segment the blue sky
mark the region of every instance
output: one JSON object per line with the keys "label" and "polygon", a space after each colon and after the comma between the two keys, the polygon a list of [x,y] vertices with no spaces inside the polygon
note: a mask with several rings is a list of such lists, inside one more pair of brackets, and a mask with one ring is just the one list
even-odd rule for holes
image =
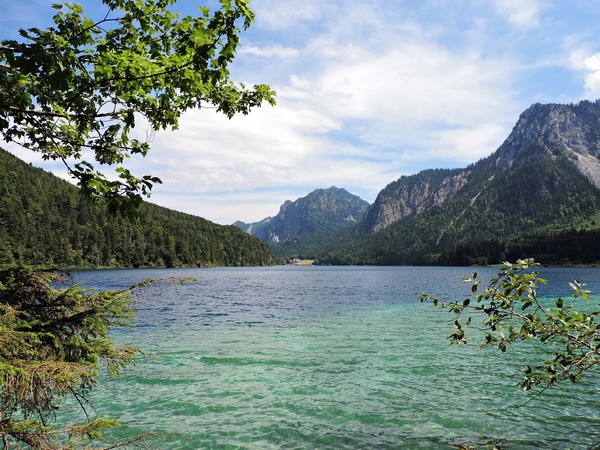
{"label": "blue sky", "polygon": [[[534,103],[563,103],[600,99],[600,2],[593,0],[305,0],[252,0],[256,21],[242,36],[242,44],[232,69],[232,79],[249,84],[268,83],[278,92],[276,107],[265,106],[248,115],[229,120],[208,110],[188,111],[182,118],[179,131],[158,132],[147,157],[128,161],[133,173],[158,175],[164,183],[155,187],[150,201],[227,225],[237,220],[252,222],[277,213],[284,200],[295,200],[317,188],[342,187],[372,203],[380,190],[401,176],[429,168],[463,167],[495,151],[509,134],[521,112]],[[0,38],[13,37],[16,29],[48,25],[54,11],[49,6],[59,0],[0,0]],[[177,9],[185,14],[194,14],[196,5],[216,5],[214,1],[179,0]],[[23,158],[61,174],[60,169],[44,165],[33,155],[7,147]],[[78,1],[97,18],[101,0]]]}

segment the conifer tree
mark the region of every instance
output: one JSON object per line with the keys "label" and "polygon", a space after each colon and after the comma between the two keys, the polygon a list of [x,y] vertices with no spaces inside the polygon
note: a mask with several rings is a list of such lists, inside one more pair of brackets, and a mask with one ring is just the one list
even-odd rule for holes
{"label": "conifer tree", "polygon": [[133,361],[139,350],[130,346],[116,347],[110,340],[109,327],[131,325],[134,311],[132,290],[105,292],[91,292],[76,285],[60,289],[52,286],[61,279],[57,273],[15,268],[0,271],[0,436],[5,448],[18,448],[22,443],[34,448],[59,448],[63,436],[69,436],[69,445],[76,445],[83,440],[102,437],[102,431],[118,425],[116,420],[93,418],[81,425],[65,424],[57,428],[53,425],[54,413],[68,400],[78,402],[87,413],[87,395],[96,383],[101,364],[112,375],[117,375],[124,365]]}

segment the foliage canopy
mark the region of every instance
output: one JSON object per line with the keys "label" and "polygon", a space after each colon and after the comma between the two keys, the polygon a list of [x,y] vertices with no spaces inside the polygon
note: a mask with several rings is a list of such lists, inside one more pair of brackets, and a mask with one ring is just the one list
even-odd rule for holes
{"label": "foliage canopy", "polygon": [[[79,4],[55,5],[54,25],[46,29],[19,30],[24,42],[5,40],[0,44],[0,132],[5,141],[18,143],[28,149],[41,153],[43,158],[63,161],[85,194],[93,198],[105,198],[110,211],[131,214],[159,179],[150,175],[137,177],[122,165],[125,159],[135,154],[147,155],[150,136],[143,141],[133,136],[134,127],[143,118],[153,130],[176,129],[182,113],[191,108],[213,108],[229,117],[237,113],[245,114],[265,101],[274,105],[274,93],[267,85],[256,85],[251,88],[231,82],[228,66],[232,62],[239,43],[239,32],[251,24],[254,17],[247,0],[220,0],[221,9],[212,12],[206,7],[199,8],[199,17],[182,17],[170,8],[177,0],[102,0],[106,7],[106,15],[97,19],[88,18]],[[90,161],[116,166],[116,180],[108,180]]]}
{"label": "foliage canopy", "polygon": [[274,264],[274,258],[269,246],[236,227],[216,224],[204,219],[144,202],[139,208],[139,219],[134,221],[109,214],[100,202],[92,203],[80,195],[76,187],[58,177],[25,163],[12,155],[0,149],[0,267],[18,264],[34,266],[92,268],[105,267],[189,267],[224,266],[261,266]]}

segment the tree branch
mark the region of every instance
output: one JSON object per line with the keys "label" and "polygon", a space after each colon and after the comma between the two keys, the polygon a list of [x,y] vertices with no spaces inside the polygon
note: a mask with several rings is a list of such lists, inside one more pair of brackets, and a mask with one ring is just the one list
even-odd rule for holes
{"label": "tree branch", "polygon": [[0,109],[8,112],[11,114],[20,114],[43,117],[55,117],[59,118],[82,119],[90,119],[106,117],[117,117],[117,112],[88,114],[78,113],[63,114],[52,111],[29,109],[24,109],[9,105],[0,104]]}

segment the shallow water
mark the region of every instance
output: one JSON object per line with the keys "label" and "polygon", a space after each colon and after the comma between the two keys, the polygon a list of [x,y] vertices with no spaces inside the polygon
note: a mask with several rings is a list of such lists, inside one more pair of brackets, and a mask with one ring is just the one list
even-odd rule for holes
{"label": "shallow water", "polygon": [[[195,276],[200,282],[144,292],[135,328],[114,331],[115,340],[143,348],[145,356],[118,379],[103,379],[92,398],[100,415],[120,418],[123,425],[117,435],[130,436],[149,431],[164,433],[150,447],[176,449],[214,448],[285,449],[451,448],[460,442],[481,445],[496,439],[506,440],[509,448],[587,448],[600,440],[600,404],[598,379],[549,391],[522,407],[532,397],[517,387],[523,365],[531,360],[531,348],[512,347],[506,354],[472,345],[449,346],[446,337],[452,330],[451,314],[418,301],[419,289],[454,299],[468,294],[468,285],[460,279],[472,271],[466,268],[360,267],[275,267],[183,270],[127,270],[78,272],[75,279],[103,289],[125,287],[148,277]],[[552,283],[541,291],[549,295],[569,295],[569,280],[578,279],[600,293],[600,269],[542,269],[542,275]],[[478,269],[483,278],[495,275],[495,269]]]}

